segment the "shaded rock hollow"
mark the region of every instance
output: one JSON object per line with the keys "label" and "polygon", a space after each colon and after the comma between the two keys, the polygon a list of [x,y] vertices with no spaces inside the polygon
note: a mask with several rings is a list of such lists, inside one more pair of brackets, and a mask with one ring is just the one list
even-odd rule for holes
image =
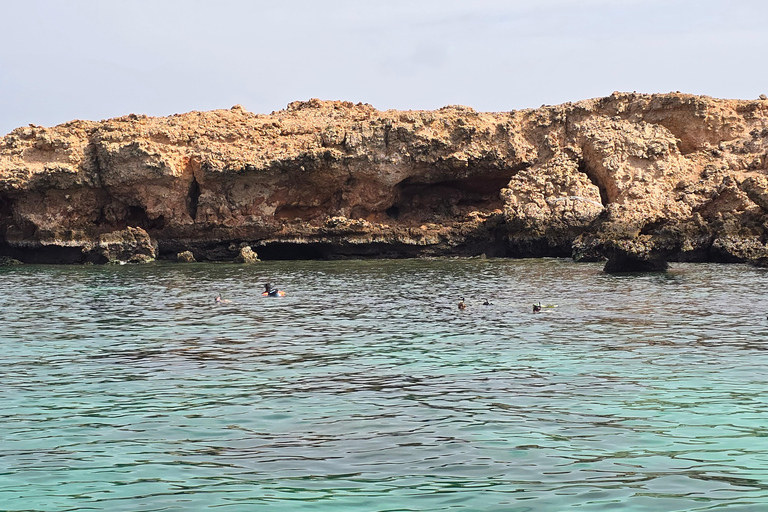
{"label": "shaded rock hollow", "polygon": [[263,259],[486,255],[507,257],[570,256],[580,260],[610,259],[609,270],[663,268],[667,261],[768,262],[766,226],[768,203],[768,101],[723,100],[682,94],[614,94],[609,97],[513,112],[483,113],[458,105],[431,111],[379,111],[369,105],[337,101],[293,102],[284,110],[267,115],[253,114],[240,107],[155,118],[133,114],[100,122],[74,121],[50,128],[31,126],[17,129],[0,139],[0,255],[28,262],[76,262],[104,260],[103,240],[146,231],[156,252],[146,256],[175,259],[178,253],[190,250],[196,260],[233,260],[247,244]]}

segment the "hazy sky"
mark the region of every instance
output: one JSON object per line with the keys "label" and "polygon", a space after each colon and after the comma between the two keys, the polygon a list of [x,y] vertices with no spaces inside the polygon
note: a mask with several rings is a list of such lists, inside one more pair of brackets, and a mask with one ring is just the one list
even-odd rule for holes
{"label": "hazy sky", "polygon": [[768,27],[768,3],[764,0],[279,0],[0,0],[0,135],[30,123],[49,126],[75,119],[102,119],[132,113],[161,115],[242,105],[253,112],[266,113],[284,108],[290,101],[313,98],[361,101],[380,109],[434,109],[449,104],[464,104],[483,111],[505,111],[608,95],[613,91],[665,92],[678,91],[721,97],[751,99],[768,92]]}

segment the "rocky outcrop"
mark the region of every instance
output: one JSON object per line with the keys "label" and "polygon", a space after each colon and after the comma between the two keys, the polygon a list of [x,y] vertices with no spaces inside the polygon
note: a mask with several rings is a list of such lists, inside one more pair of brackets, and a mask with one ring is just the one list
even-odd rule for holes
{"label": "rocky outcrop", "polygon": [[120,262],[141,263],[147,263],[155,260],[157,249],[156,244],[145,230],[141,228],[128,227],[124,230],[101,234],[98,243],[88,250],[88,245],[84,244],[83,251],[89,261],[116,263]]}
{"label": "rocky outcrop", "polygon": [[256,252],[254,252],[250,246],[245,246],[240,249],[239,255],[233,259],[235,263],[247,264],[251,264],[256,263],[260,261]]}
{"label": "rocky outcrop", "polygon": [[184,263],[192,263],[196,262],[194,255],[191,251],[182,251],[176,255],[176,261]]}
{"label": "rocky outcrop", "polygon": [[[314,100],[291,103],[287,109],[267,115],[253,114],[240,107],[159,118],[132,115],[100,122],[75,121],[51,128],[32,126],[15,130],[0,140],[0,255],[28,262],[71,262],[150,257],[173,259],[187,249],[199,259],[232,261],[245,245],[254,248],[262,259],[377,257],[410,257],[426,255],[567,256],[589,261],[608,259],[607,270],[662,270],[669,261],[768,261],[766,212],[768,208],[768,101],[720,100],[683,94],[648,95],[615,93],[609,97],[515,112],[479,113],[467,107],[451,106],[434,111],[379,111],[366,104]],[[136,228],[148,234],[139,252],[107,250],[100,249],[115,232],[136,238]]]}
{"label": "rocky outcrop", "polygon": [[3,256],[0,256],[0,266],[8,266],[23,265],[23,262],[20,261],[15,259]]}

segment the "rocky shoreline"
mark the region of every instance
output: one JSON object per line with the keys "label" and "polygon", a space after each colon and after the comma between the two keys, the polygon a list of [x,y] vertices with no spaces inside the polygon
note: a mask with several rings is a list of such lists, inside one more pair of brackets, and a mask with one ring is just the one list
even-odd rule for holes
{"label": "rocky shoreline", "polygon": [[315,100],[291,103],[286,109],[267,115],[253,114],[240,107],[155,118],[133,114],[100,122],[74,121],[50,128],[31,126],[17,129],[0,139],[0,259],[36,263],[98,263],[182,258],[187,261],[234,261],[249,247],[262,259],[404,258],[428,256],[571,257],[578,261],[606,261],[606,272],[662,270],[675,261],[745,262],[768,266],[768,100],[725,100],[676,93],[651,95],[615,93],[608,97],[513,112],[483,113],[453,105],[434,111],[379,111],[367,104]]}

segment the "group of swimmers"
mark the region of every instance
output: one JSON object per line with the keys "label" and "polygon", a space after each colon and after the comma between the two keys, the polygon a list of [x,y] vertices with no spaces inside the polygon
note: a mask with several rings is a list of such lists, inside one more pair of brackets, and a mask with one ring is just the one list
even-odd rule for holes
{"label": "group of swimmers", "polygon": [[[276,288],[273,288],[269,282],[264,285],[264,290],[261,295],[267,297],[280,297],[285,296],[285,292]],[[464,310],[467,308],[464,297],[462,297],[458,304],[458,310]],[[219,293],[215,298],[215,303],[228,303],[232,301],[223,299]],[[540,301],[537,304],[533,304],[533,313],[537,313],[541,312],[542,306]],[[494,305],[486,297],[481,305],[488,306]]]}
{"label": "group of swimmers", "polygon": [[[458,310],[465,310],[467,307],[464,296],[462,297],[458,304]],[[540,300],[537,304],[533,304],[533,313],[537,313],[541,312],[542,306]],[[485,306],[494,305],[486,298],[482,304]]]}
{"label": "group of swimmers", "polygon": [[[266,283],[263,288],[265,288],[261,295],[267,297],[281,297],[285,296],[285,292],[276,288],[273,288],[270,283]],[[232,301],[221,298],[221,294],[217,294],[215,298],[215,303],[229,303]]]}
{"label": "group of swimmers", "polygon": [[[458,309],[463,310],[467,308],[464,297],[462,297],[462,298],[458,304]],[[486,298],[482,304],[483,305],[485,306],[494,305]]]}

